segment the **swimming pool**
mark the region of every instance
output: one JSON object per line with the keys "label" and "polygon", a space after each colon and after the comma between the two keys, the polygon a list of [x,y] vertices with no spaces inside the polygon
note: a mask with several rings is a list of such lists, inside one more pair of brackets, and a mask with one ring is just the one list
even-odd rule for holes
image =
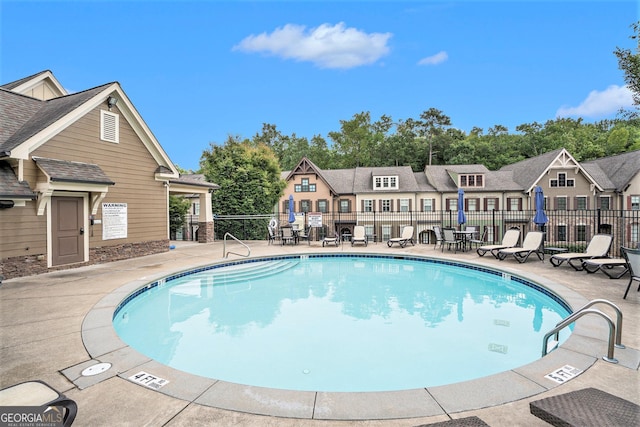
{"label": "swimming pool", "polygon": [[334,254],[330,256],[313,254],[263,258],[215,265],[171,276],[147,285],[125,298],[114,311],[113,324],[121,339],[140,352],[164,364],[190,373],[235,383],[290,390],[353,392],[401,390],[448,384],[485,376],[518,367],[538,359],[543,335],[571,311],[564,301],[537,284],[502,272],[461,263],[417,257]]}

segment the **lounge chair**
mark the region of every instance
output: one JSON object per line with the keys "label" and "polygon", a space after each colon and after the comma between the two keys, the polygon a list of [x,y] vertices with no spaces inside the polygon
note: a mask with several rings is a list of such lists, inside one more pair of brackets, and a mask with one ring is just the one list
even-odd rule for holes
{"label": "lounge chair", "polygon": [[[20,383],[0,390],[0,406],[23,407],[35,407],[34,410],[39,406],[42,410],[41,414],[48,410],[49,407],[56,407],[60,408],[60,414],[64,413],[61,418],[64,427],[71,426],[77,414],[77,404],[42,381],[37,380]],[[19,421],[15,425],[21,425]]]}
{"label": "lounge chair", "polygon": [[525,263],[531,254],[535,253],[542,262],[544,258],[543,244],[544,240],[544,233],[540,231],[531,231],[526,234],[523,242],[522,247],[515,247],[505,248],[498,251],[498,260],[504,260],[507,256],[512,255],[520,263]]}
{"label": "lounge chair", "polygon": [[[634,280],[640,282],[640,249],[636,249],[622,248],[621,251],[623,255],[627,262],[627,266],[631,277],[623,298],[625,299]],[[640,284],[637,290],[640,291]]]}
{"label": "lounge chair", "polygon": [[363,226],[354,226],[353,235],[351,240],[351,244],[352,246],[357,243],[363,243],[366,247],[368,243],[367,238],[365,234],[365,227]]}
{"label": "lounge chair", "polygon": [[583,261],[583,268],[586,272],[591,274],[601,271],[611,279],[618,279],[628,272],[627,260],[624,258],[596,258]]}
{"label": "lounge chair", "polygon": [[577,271],[583,270],[583,261],[588,259],[603,258],[607,257],[612,241],[612,236],[608,234],[595,234],[591,240],[584,253],[571,252],[554,254],[550,259],[551,264],[555,267],[562,265],[566,261]]}
{"label": "lounge chair", "polygon": [[499,250],[511,247],[515,247],[518,243],[520,236],[520,230],[516,228],[513,228],[506,231],[503,237],[501,244],[485,245],[479,247],[475,250],[479,256],[484,256],[485,252],[489,252],[496,258],[498,258],[497,254]]}
{"label": "lounge chair", "polygon": [[387,244],[390,248],[394,243],[398,243],[403,249],[409,242],[414,246],[413,237],[413,226],[405,226],[402,230],[401,236],[397,238],[392,238],[387,241]]}
{"label": "lounge chair", "polygon": [[439,243],[441,246],[444,239],[443,237],[441,228],[438,226],[434,226],[433,229],[435,236],[436,240],[434,245],[434,249],[436,248]]}
{"label": "lounge chair", "polygon": [[455,233],[453,228],[443,228],[443,236],[442,247],[441,251],[445,250],[444,249],[444,245],[447,245],[448,250],[450,250],[452,244],[454,247],[454,253],[457,253],[457,249],[461,249],[463,243],[463,239],[456,238]]}
{"label": "lounge chair", "polygon": [[338,236],[334,233],[332,236],[328,236],[323,238],[322,243],[323,248],[326,245],[330,245],[332,244],[336,246],[336,247],[339,246],[339,240]]}

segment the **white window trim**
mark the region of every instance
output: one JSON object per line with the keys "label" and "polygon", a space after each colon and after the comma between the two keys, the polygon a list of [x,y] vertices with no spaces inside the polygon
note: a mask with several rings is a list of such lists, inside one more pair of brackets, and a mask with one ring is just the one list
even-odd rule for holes
{"label": "white window trim", "polygon": [[[374,190],[382,190],[382,191],[386,190],[395,189],[395,190],[399,189],[399,181],[398,176],[374,176],[372,184]],[[389,184],[386,186],[384,185],[385,179]],[[393,182],[396,185],[392,185]]]}

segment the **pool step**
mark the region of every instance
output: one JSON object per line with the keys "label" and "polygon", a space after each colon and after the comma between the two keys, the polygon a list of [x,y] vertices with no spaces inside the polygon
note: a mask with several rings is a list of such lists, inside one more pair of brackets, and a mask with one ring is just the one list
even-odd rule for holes
{"label": "pool step", "polygon": [[214,284],[223,285],[228,285],[240,282],[244,282],[261,278],[277,274],[290,269],[299,264],[299,260],[285,259],[287,260],[273,260],[261,262],[245,263],[222,267],[204,272],[198,274],[212,275]]}

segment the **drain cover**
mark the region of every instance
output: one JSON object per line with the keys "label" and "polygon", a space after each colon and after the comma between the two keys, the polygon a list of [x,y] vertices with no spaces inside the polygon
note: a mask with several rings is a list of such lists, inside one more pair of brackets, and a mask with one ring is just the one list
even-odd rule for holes
{"label": "drain cover", "polygon": [[83,376],[90,376],[97,375],[106,371],[111,368],[111,364],[109,363],[99,363],[94,365],[93,365],[83,370],[81,374]]}

